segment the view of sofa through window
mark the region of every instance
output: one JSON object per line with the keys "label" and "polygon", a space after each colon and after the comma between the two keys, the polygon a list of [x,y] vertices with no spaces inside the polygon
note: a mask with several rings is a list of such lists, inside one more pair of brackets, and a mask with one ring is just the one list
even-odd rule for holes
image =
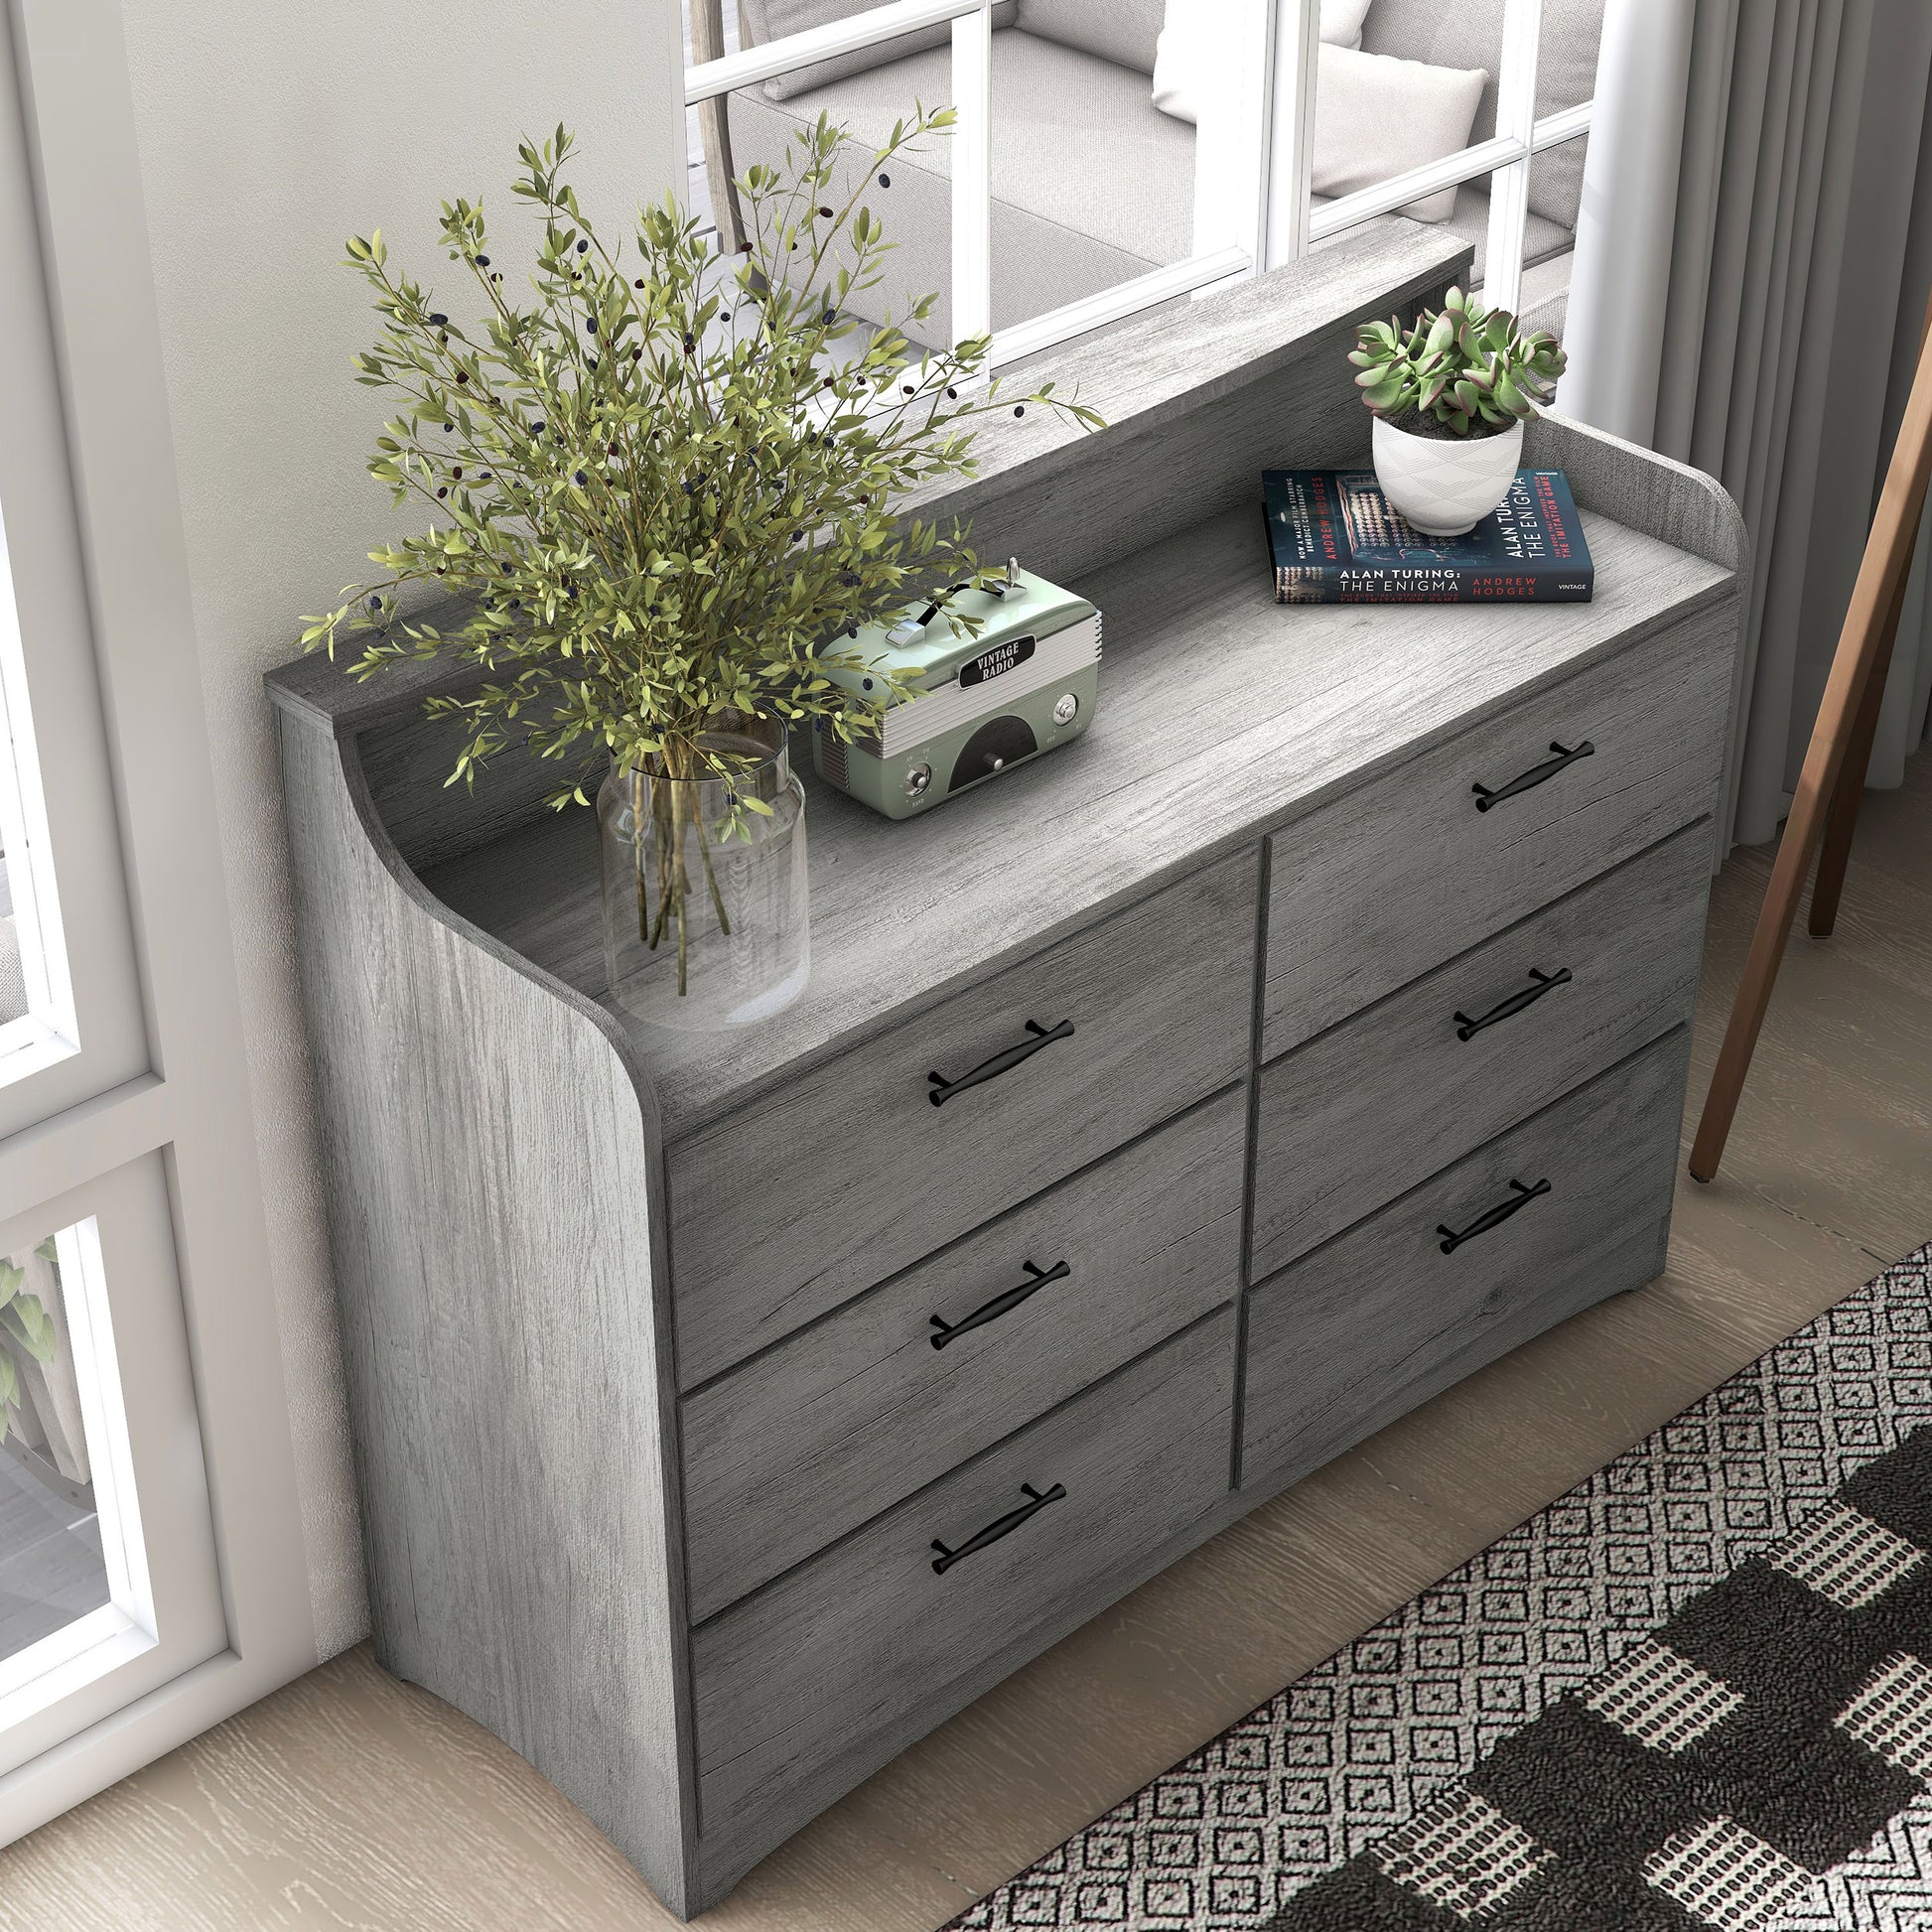
{"label": "view of sofa through window", "polygon": [[[1359,196],[1357,219],[1382,211],[1373,190],[1399,176],[1436,166],[1463,178],[1399,208],[1413,218],[1442,224],[1474,245],[1473,283],[1533,326],[1561,331],[1575,245],[1590,103],[1593,97],[1605,0],[1480,0],[1449,10],[1431,0],[1322,0],[1311,180],[1312,234],[1333,235],[1344,199]],[[1484,149],[1501,138],[1543,145],[1530,158],[1498,168]]]}
{"label": "view of sofa through window", "polygon": [[1239,60],[1214,66],[1199,83],[1216,99],[1212,138],[1201,144],[1191,119],[1156,104],[1163,19],[1161,0],[905,0],[870,10],[855,0],[686,0],[691,207],[734,247],[743,213],[731,182],[755,165],[780,166],[792,138],[825,114],[871,150],[917,107],[952,106],[958,127],[899,157],[870,198],[894,248],[882,286],[850,304],[862,323],[901,313],[907,296],[933,292],[940,300],[917,337],[930,345],[992,331],[995,362],[1010,364],[1108,323],[1252,270],[1260,250],[1261,143],[1267,17],[1261,0],[1235,0],[1213,10]]}
{"label": "view of sofa through window", "polygon": [[[1001,363],[1232,276],[1275,265],[1392,207],[1467,238],[1476,251],[1472,282],[1536,327],[1563,328],[1605,0],[1477,0],[1449,14],[1432,0],[1317,0],[1313,69],[1300,72],[1300,0],[1280,0],[1272,113],[1261,85],[1273,0],[956,0],[869,9],[862,0],[685,0],[687,69],[728,57],[774,60],[794,42],[793,66],[717,91],[689,112],[689,207],[734,246],[740,212],[730,181],[753,164],[780,165],[791,138],[825,114],[871,148],[919,105],[958,104],[962,129],[900,159],[872,198],[895,247],[884,283],[852,306],[874,325],[927,291],[940,297],[921,339],[936,344],[990,324]],[[983,148],[953,69],[956,19],[988,37]],[[1280,139],[1295,92],[1312,100],[1313,132],[1306,163]],[[986,264],[973,261],[970,172],[984,154]],[[1277,205],[1301,199],[1305,219],[1260,209],[1264,184]],[[1387,185],[1419,176],[1429,191],[1396,204]],[[863,44],[823,54],[826,34]],[[929,17],[912,32],[896,31],[910,12]]]}

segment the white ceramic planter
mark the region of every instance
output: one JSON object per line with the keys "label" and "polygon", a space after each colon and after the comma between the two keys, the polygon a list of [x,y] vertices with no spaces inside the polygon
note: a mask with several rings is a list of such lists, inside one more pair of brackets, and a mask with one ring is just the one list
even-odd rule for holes
{"label": "white ceramic planter", "polygon": [[1525,425],[1518,421],[1502,433],[1466,439],[1423,437],[1399,430],[1379,417],[1372,422],[1373,458],[1378,481],[1391,505],[1418,530],[1432,536],[1462,535],[1502,501],[1520,464]]}

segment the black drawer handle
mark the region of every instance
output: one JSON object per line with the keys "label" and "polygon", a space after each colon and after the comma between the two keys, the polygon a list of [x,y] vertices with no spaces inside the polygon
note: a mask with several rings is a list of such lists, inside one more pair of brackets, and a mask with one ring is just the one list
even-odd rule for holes
{"label": "black drawer handle", "polygon": [[1524,771],[1503,786],[1492,791],[1478,781],[1471,788],[1476,797],[1476,810],[1485,812],[1500,802],[1542,783],[1575,761],[1593,755],[1594,745],[1587,740],[1572,749],[1566,749],[1558,742],[1552,742],[1550,751],[1557,756]]}
{"label": "black drawer handle", "polygon": [[1050,1030],[1030,1019],[1026,1024],[1031,1037],[994,1055],[955,1081],[949,1081],[935,1070],[927,1076],[933,1087],[929,1097],[934,1106],[939,1106],[955,1094],[988,1081],[1019,1065],[1047,1043],[1073,1036],[1075,1029],[1071,1021],[1063,1021]]}
{"label": "black drawer handle", "polygon": [[1551,1191],[1551,1183],[1546,1176],[1532,1186],[1512,1178],[1509,1184],[1514,1191],[1511,1196],[1482,1213],[1464,1229],[1456,1232],[1446,1225],[1438,1225],[1437,1232],[1441,1237],[1441,1252],[1448,1256],[1465,1242],[1502,1224],[1531,1200]]}
{"label": "black drawer handle", "polygon": [[993,1320],[1020,1306],[1045,1285],[1069,1277],[1070,1269],[1063,1260],[1044,1271],[1028,1259],[1021,1264],[1030,1279],[995,1297],[953,1324],[949,1324],[937,1313],[928,1318],[936,1331],[930,1338],[933,1349],[941,1349],[959,1335]]}
{"label": "black drawer handle", "polygon": [[995,1543],[1019,1528],[1048,1503],[1063,1498],[1066,1493],[1063,1485],[1057,1482],[1043,1492],[1036,1490],[1030,1484],[1022,1484],[1022,1491],[1030,1500],[985,1526],[954,1551],[936,1540],[930,1546],[939,1553],[932,1566],[935,1573],[942,1575],[955,1564]]}
{"label": "black drawer handle", "polygon": [[1473,1019],[1458,1010],[1452,1017],[1457,1024],[1455,1029],[1458,1039],[1465,1042],[1489,1026],[1525,1010],[1554,988],[1572,982],[1573,976],[1569,968],[1561,968],[1551,975],[1532,968],[1529,975],[1533,983],[1508,996],[1486,1013]]}

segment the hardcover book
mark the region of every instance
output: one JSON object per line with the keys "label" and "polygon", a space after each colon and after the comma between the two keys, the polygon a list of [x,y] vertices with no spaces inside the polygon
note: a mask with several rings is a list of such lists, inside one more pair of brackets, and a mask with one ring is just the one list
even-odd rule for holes
{"label": "hardcover book", "polygon": [[1588,601],[1593,591],[1593,566],[1567,480],[1560,470],[1520,469],[1501,505],[1461,536],[1436,537],[1419,532],[1388,504],[1372,469],[1264,472],[1264,506],[1278,603],[1452,603],[1506,601]]}

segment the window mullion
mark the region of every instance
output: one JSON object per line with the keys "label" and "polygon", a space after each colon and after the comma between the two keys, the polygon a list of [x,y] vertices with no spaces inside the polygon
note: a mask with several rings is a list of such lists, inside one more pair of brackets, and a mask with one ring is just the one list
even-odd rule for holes
{"label": "window mullion", "polygon": [[1490,180],[1490,209],[1486,248],[1484,301],[1513,312],[1519,304],[1527,218],[1531,144],[1535,133],[1538,55],[1543,0],[1505,0],[1495,135],[1520,147],[1521,158],[1495,171]]}
{"label": "window mullion", "polygon": [[956,118],[951,138],[951,339],[954,343],[991,335],[991,209],[990,159],[992,32],[990,0],[983,0],[973,12],[954,17],[951,29],[952,102]]}
{"label": "window mullion", "polygon": [[1274,82],[1272,96],[1272,176],[1267,205],[1267,266],[1304,258],[1310,250],[1314,117],[1318,73],[1319,0],[1281,0],[1276,36]]}

